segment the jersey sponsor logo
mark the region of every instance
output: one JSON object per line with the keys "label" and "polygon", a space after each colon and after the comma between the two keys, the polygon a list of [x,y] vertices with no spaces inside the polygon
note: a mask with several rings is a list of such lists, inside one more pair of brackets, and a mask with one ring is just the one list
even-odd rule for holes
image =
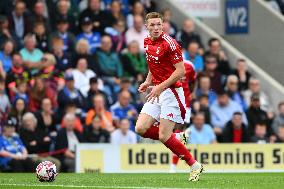
{"label": "jersey sponsor logo", "polygon": [[161,62],[158,61],[159,57],[151,55],[152,54],[146,53],[146,60],[149,62],[155,62],[156,64]]}

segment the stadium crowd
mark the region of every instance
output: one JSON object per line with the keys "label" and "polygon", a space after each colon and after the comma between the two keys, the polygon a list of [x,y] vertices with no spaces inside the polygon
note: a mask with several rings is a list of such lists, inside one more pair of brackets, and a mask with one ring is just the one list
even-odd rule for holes
{"label": "stadium crowd", "polygon": [[[144,25],[144,16],[147,12],[155,10],[155,4],[149,0],[112,0],[13,0],[0,2],[0,8],[0,90],[0,170],[19,172],[34,170],[34,165],[44,158],[52,161],[63,171],[74,172],[75,145],[82,142],[95,143],[132,144],[143,141],[134,132],[135,122],[144,102],[144,94],[138,94],[137,87],[144,81],[147,70],[143,40],[147,34]],[[273,112],[269,97],[261,89],[261,82],[247,70],[246,60],[241,58],[235,63],[231,64],[218,38],[211,38],[206,45],[195,29],[194,23],[191,19],[184,20],[183,26],[179,29],[171,18],[173,13],[168,9],[162,11],[164,19],[164,32],[175,38],[181,45],[184,51],[184,59],[189,60],[193,63],[198,74],[196,83],[192,92],[192,123],[187,125],[191,130],[190,142],[194,144],[206,144],[218,142],[240,143],[244,142],[265,143],[284,142],[284,102],[279,103],[279,113]]]}

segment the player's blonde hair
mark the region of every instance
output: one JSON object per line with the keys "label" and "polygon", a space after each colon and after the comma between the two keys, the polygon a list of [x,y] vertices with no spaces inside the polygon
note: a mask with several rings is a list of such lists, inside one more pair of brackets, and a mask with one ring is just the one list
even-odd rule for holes
{"label": "player's blonde hair", "polygon": [[146,24],[148,20],[154,18],[160,18],[163,22],[163,17],[160,13],[156,12],[151,12],[147,14],[145,18],[145,20]]}

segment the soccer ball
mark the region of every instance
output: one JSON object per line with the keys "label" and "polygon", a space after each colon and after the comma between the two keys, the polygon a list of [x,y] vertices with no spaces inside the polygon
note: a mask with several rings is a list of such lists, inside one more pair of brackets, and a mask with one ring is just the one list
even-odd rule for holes
{"label": "soccer ball", "polygon": [[36,169],[36,173],[37,177],[40,182],[52,182],[54,181],[56,176],[57,176],[56,168],[55,164],[49,161],[44,161],[39,164],[38,165]]}

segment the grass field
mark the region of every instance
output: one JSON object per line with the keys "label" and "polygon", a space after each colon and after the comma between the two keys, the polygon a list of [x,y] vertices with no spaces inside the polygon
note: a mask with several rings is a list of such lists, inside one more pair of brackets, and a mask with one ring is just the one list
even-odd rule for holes
{"label": "grass field", "polygon": [[201,180],[195,183],[189,182],[186,180],[188,179],[187,174],[59,174],[54,183],[41,183],[36,180],[36,176],[33,174],[18,174],[0,173],[0,189],[29,189],[33,188],[44,189],[58,189],[62,188],[66,189],[83,188],[96,189],[100,188],[105,189],[159,189],[168,189],[191,188],[212,188],[249,189],[280,189],[284,188],[284,173],[238,173],[234,174],[230,173],[226,174],[203,174]]}

